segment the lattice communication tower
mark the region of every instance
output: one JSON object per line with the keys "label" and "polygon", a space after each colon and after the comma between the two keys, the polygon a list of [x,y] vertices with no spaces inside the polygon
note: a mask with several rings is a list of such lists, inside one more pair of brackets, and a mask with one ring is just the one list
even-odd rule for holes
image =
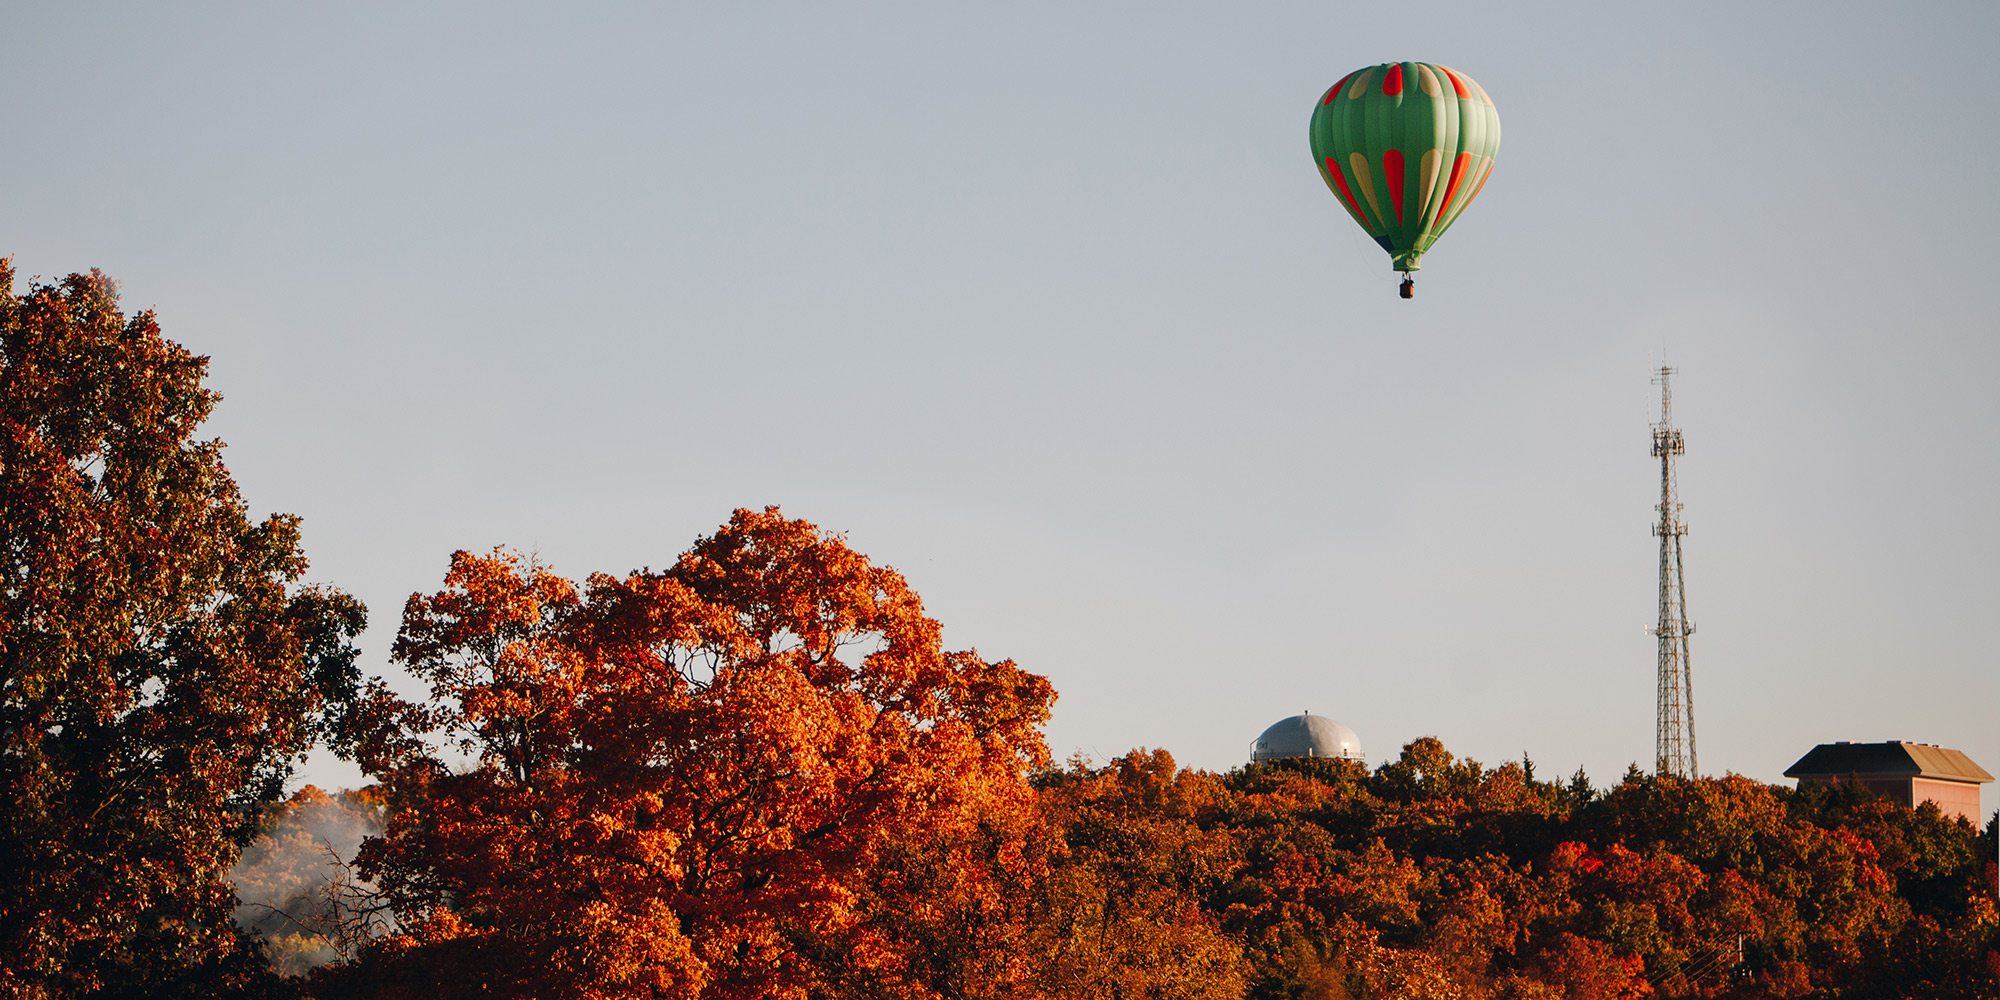
{"label": "lattice communication tower", "polygon": [[1677,369],[1661,366],[1651,381],[1661,389],[1660,421],[1652,425],[1652,453],[1661,463],[1661,499],[1658,505],[1659,519],[1652,529],[1659,541],[1658,623],[1650,630],[1658,639],[1657,680],[1656,773],[1690,777],[1698,775],[1688,639],[1696,629],[1688,618],[1684,582],[1682,539],[1688,531],[1682,519],[1675,474],[1675,459],[1685,452],[1682,432],[1672,425],[1671,380]]}

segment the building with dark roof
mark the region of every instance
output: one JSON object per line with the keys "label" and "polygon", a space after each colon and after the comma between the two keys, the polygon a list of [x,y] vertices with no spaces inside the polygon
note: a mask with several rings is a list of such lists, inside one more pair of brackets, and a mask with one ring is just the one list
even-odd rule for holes
{"label": "building with dark roof", "polygon": [[1801,787],[1810,783],[1846,785],[1888,797],[1912,807],[1927,801],[1935,804],[1947,817],[1963,818],[1977,825],[1985,818],[1980,806],[1980,786],[1995,778],[1960,751],[1935,745],[1906,742],[1857,743],[1841,742],[1818,745],[1783,773],[1798,780]]}

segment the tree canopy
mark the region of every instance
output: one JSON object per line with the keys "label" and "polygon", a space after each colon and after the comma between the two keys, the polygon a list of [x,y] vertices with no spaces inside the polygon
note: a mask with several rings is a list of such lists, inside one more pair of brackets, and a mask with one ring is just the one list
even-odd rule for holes
{"label": "tree canopy", "polygon": [[317,739],[336,737],[338,711],[357,683],[350,639],[363,625],[363,608],[339,591],[296,586],[305,568],[297,518],[280,514],[253,521],[221,459],[222,442],[196,437],[218,397],[203,385],[206,361],[164,337],[152,313],[123,314],[112,282],[95,272],[14,293],[11,264],[0,260],[0,585],[0,858],[0,989],[20,996],[205,992],[240,954],[226,874],[264,806],[276,800],[292,765]]}
{"label": "tree canopy", "polygon": [[[1047,682],[1008,663],[940,647],[940,628],[897,572],[873,565],[834,536],[770,510],[741,510],[664,571],[593,576],[578,585],[512,553],[455,554],[441,592],[410,598],[395,649],[398,660],[431,685],[430,701],[394,706],[368,753],[390,807],[387,834],[363,850],[359,866],[391,899],[404,928],[372,951],[383,989],[591,996],[805,997],[833,981],[865,974],[899,980],[908,949],[889,925],[865,921],[856,900],[889,877],[880,866],[909,837],[954,840],[995,808],[1026,808],[1026,773],[1047,756],[1039,732],[1053,694]],[[437,751],[451,745],[471,754],[471,767],[453,770]]]}

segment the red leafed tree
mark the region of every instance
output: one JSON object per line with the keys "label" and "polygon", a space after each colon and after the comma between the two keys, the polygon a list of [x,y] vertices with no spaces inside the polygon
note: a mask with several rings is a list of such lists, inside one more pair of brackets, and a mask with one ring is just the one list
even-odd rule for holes
{"label": "red leafed tree", "polygon": [[228,871],[296,759],[325,729],[323,710],[351,697],[356,681],[349,639],[363,624],[360,605],[336,592],[291,587],[304,568],[296,518],[280,515],[253,522],[220,458],[221,443],[194,437],[218,397],[202,385],[206,361],[163,337],[152,314],[123,315],[111,281],[93,272],[15,295],[10,264],[0,259],[0,569],[0,993],[8,996],[209,995],[241,991],[256,963],[234,932]]}
{"label": "red leafed tree", "polygon": [[[404,929],[332,977],[339,986],[394,995],[492,993],[558,996],[806,997],[836,981],[864,980],[904,995],[926,995],[897,921],[869,921],[864,905],[886,862],[914,838],[967,838],[979,817],[1025,798],[1025,772],[1047,758],[1039,730],[1053,696],[1046,681],[1006,663],[942,649],[939,628],[898,573],[872,564],[838,539],[771,509],[739,512],[665,571],[593,577],[581,588],[518,556],[455,554],[442,592],[409,600],[395,656],[433,687],[429,702],[399,707],[368,752],[392,811],[386,836],[364,848],[360,867],[388,893]],[[438,750],[454,744],[470,758],[454,765]]]}

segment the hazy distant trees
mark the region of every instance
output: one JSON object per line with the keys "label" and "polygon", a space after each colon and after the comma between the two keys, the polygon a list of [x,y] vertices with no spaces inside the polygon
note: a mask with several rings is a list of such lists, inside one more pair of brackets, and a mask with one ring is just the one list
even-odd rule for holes
{"label": "hazy distant trees", "polygon": [[373,790],[328,792],[308,784],[279,806],[265,812],[261,833],[246,847],[230,875],[240,898],[235,913],[238,925],[262,937],[271,966],[281,975],[300,976],[324,964],[353,958],[367,942],[394,928],[386,907],[372,885],[358,879],[352,864],[364,839],[382,833],[384,804]]}

